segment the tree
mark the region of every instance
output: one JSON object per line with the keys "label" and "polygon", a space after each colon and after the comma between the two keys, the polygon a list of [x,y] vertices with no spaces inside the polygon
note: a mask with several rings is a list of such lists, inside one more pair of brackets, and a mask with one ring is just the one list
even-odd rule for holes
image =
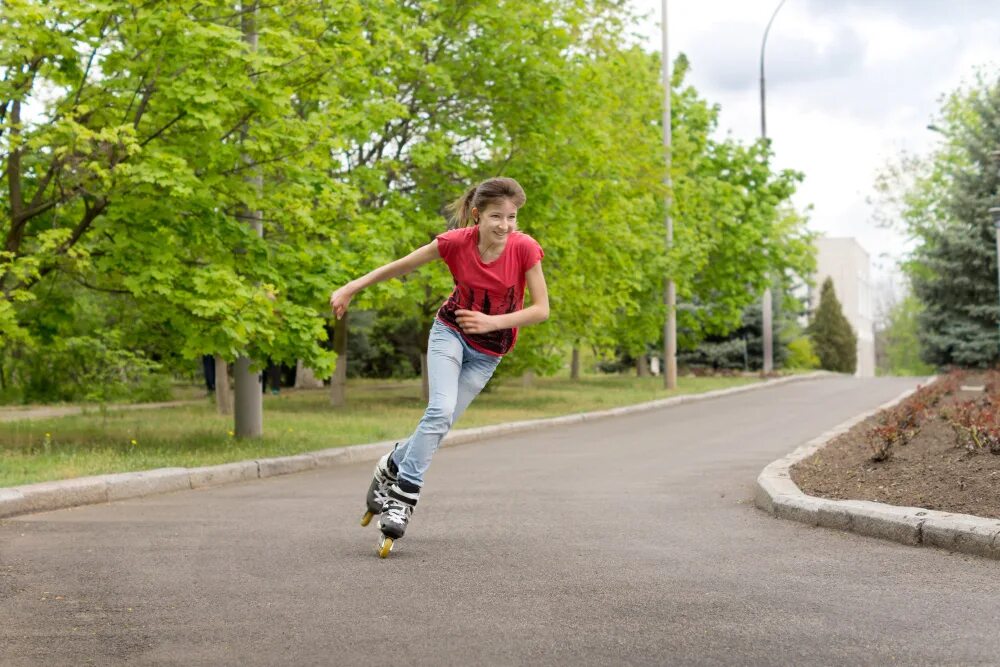
{"label": "tree", "polygon": [[[678,355],[679,363],[692,366],[704,366],[713,368],[740,369],[760,371],[763,363],[763,317],[761,303],[756,300],[744,308],[739,326],[722,335],[709,335],[693,349]],[[775,368],[783,368],[789,355],[788,345],[796,338],[801,328],[795,321],[804,310],[804,305],[793,294],[785,291],[782,281],[776,281],[772,288],[777,297],[774,302],[773,320],[774,360]]]}
{"label": "tree", "polygon": [[913,294],[909,294],[889,309],[886,326],[876,333],[876,339],[880,344],[883,360],[879,368],[880,373],[892,375],[928,375],[934,373],[934,367],[922,361],[923,353],[918,330],[918,318],[922,307],[919,301]]}
{"label": "tree", "polygon": [[885,224],[896,224],[916,240],[916,247],[904,266],[921,307],[917,316],[918,336],[924,361],[934,365],[989,366],[1000,360],[997,331],[999,320],[995,231],[988,209],[1000,203],[1000,177],[995,153],[1000,147],[1000,78],[983,72],[977,75],[973,83],[952,93],[945,101],[934,126],[942,132],[945,142],[925,160],[906,157],[883,172],[879,184],[883,199]]}
{"label": "tree", "polygon": [[844,314],[840,303],[836,296],[832,280],[828,276],[822,286],[819,304],[809,328],[809,333],[813,343],[815,353],[819,357],[822,369],[845,373],[854,373],[857,365],[857,336]]}
{"label": "tree", "polygon": [[[20,313],[45,283],[61,273],[99,290],[124,291],[148,305],[157,325],[175,332],[182,355],[192,358],[207,353],[291,362],[299,357],[323,374],[332,368],[332,355],[322,348],[325,300],[338,268],[336,247],[330,243],[333,224],[356,206],[355,192],[317,167],[346,120],[328,107],[308,104],[311,90],[324,90],[334,100],[336,85],[351,86],[366,52],[358,20],[360,3],[352,0],[320,4],[295,1],[259,8],[260,48],[252,51],[241,39],[241,12],[225,1],[132,4],[59,2],[9,2],[0,6],[0,47],[5,65],[0,88],[0,147],[3,161],[0,230],[0,345],[31,337],[31,323]],[[247,226],[241,211],[260,211],[263,239]],[[22,111],[33,100],[41,110],[28,119]],[[246,176],[259,173],[262,188]]]}

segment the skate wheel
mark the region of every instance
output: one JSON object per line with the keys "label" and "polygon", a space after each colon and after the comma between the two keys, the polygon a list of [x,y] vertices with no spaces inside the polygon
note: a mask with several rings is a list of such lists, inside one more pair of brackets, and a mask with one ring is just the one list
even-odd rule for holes
{"label": "skate wheel", "polygon": [[380,558],[387,558],[391,551],[393,546],[393,539],[388,537],[383,537],[380,543],[378,552]]}
{"label": "skate wheel", "polygon": [[374,515],[371,511],[367,511],[364,515],[361,520],[361,526],[367,526],[370,522]]}

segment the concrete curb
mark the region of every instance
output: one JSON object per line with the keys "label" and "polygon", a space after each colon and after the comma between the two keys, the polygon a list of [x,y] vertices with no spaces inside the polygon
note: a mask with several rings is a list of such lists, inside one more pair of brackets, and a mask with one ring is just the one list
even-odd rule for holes
{"label": "concrete curb", "polygon": [[[0,518],[177,491],[204,488],[305,471],[332,466],[374,461],[392,448],[394,440],[358,445],[332,448],[293,456],[269,458],[195,468],[165,468],[139,472],[112,474],[0,488]],[[442,442],[442,446],[451,446],[480,441],[492,437],[639,413],[686,403],[711,399],[797,381],[829,376],[827,372],[817,372],[699,394],[691,394],[599,411],[452,431]]]}
{"label": "concrete curb", "polygon": [[803,493],[790,477],[790,469],[838,436],[869,417],[902,401],[916,390],[910,390],[875,409],[850,419],[801,446],[791,453],[767,465],[758,477],[754,503],[760,508],[780,518],[799,521],[810,525],[849,531],[868,536],[891,540],[910,545],[927,545],[1000,560],[1000,520],[912,507],[903,507],[868,501],[852,500],[834,500],[810,496]]}

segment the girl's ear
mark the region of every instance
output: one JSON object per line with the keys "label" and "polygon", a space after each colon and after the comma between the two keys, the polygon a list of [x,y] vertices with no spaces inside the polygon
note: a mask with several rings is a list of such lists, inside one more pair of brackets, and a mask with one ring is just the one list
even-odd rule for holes
{"label": "girl's ear", "polygon": [[478,221],[479,213],[478,208],[474,207],[471,210],[471,216],[475,224],[478,224],[479,220]]}

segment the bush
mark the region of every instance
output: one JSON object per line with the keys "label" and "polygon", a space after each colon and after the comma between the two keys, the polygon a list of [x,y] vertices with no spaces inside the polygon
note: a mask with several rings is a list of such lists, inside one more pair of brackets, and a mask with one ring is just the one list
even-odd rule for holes
{"label": "bush", "polygon": [[8,383],[23,403],[41,403],[83,401],[93,402],[162,400],[170,396],[169,378],[160,373],[161,365],[140,353],[119,347],[119,337],[114,331],[100,336],[79,336],[58,338],[46,345],[22,346],[12,352]]}
{"label": "bush", "polygon": [[787,367],[791,369],[818,369],[821,365],[819,357],[816,354],[812,342],[808,336],[802,336],[791,341],[788,345],[788,354],[786,362]]}
{"label": "bush", "polygon": [[820,300],[813,320],[809,327],[809,333],[822,368],[831,371],[846,373],[854,373],[857,365],[857,337],[843,312],[834,290],[832,279],[828,277],[822,285]]}

